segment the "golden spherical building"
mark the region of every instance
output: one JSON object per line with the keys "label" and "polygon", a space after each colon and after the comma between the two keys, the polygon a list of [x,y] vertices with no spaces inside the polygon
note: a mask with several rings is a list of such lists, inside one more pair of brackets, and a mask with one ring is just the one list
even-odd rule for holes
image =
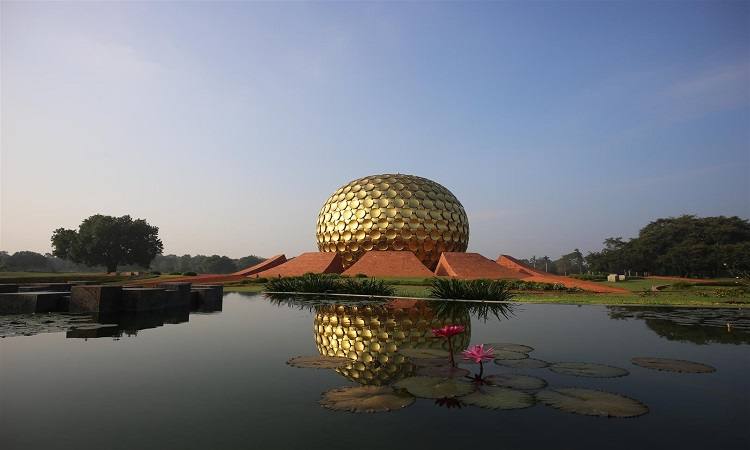
{"label": "golden spherical building", "polygon": [[317,223],[317,235],[318,247],[321,252],[336,252],[340,254],[345,268],[353,264],[366,252],[374,250],[412,251],[429,269],[434,269],[442,252],[462,252],[467,249],[469,237],[469,225],[465,210],[456,197],[447,189],[434,181],[413,175],[395,174],[384,174],[365,177],[352,181],[335,191],[320,210]]}
{"label": "golden spherical building", "polygon": [[417,348],[448,349],[446,340],[434,337],[431,330],[451,324],[464,325],[465,332],[453,337],[454,351],[459,351],[469,346],[471,335],[471,319],[467,310],[445,315],[437,315],[427,302],[391,301],[387,305],[357,306],[333,305],[316,307],[313,330],[317,348],[321,355],[347,357],[352,361],[337,371],[349,380],[368,385],[385,385],[414,374],[416,368],[410,359],[398,352],[406,348]]}

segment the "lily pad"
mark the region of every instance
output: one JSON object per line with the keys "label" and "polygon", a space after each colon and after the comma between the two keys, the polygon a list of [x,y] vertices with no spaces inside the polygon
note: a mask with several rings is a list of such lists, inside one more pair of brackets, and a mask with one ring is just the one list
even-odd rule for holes
{"label": "lily pad", "polygon": [[691,361],[675,359],[648,357],[635,357],[630,361],[634,364],[646,368],[662,371],[685,373],[711,373],[717,371],[714,367],[701,363]]}
{"label": "lily pad", "polygon": [[342,357],[323,356],[320,355],[316,356],[299,356],[292,358],[287,361],[287,364],[293,367],[302,368],[331,369],[336,369],[342,367],[351,361],[349,358]]}
{"label": "lily pad", "polygon": [[434,377],[451,378],[461,378],[469,374],[469,370],[464,369],[460,368],[455,368],[448,365],[444,366],[434,366],[422,367],[417,370],[416,373],[418,375]]}
{"label": "lily pad", "polygon": [[474,392],[465,396],[460,399],[462,403],[489,409],[500,409],[504,410],[511,409],[520,409],[529,407],[534,405],[535,401],[535,397],[528,393],[504,387],[490,386],[484,386]]}
{"label": "lily pad", "polygon": [[518,360],[525,359],[529,358],[528,354],[526,353],[507,350],[495,350],[494,355],[495,358],[501,360]]}
{"label": "lily pad", "polygon": [[448,398],[464,396],[472,392],[476,387],[472,384],[458,381],[454,379],[440,377],[424,376],[413,376],[415,377],[404,378],[393,385],[398,388],[405,389],[413,395],[423,398],[430,398],[434,399],[448,397]]}
{"label": "lily pad", "polygon": [[649,411],[648,407],[642,403],[631,398],[617,394],[595,390],[579,388],[561,388],[541,391],[536,394],[537,400],[551,407],[573,413],[593,416],[626,418],[639,416],[645,414]]}
{"label": "lily pad", "polygon": [[361,386],[338,388],[332,389],[324,393],[320,403],[324,408],[341,411],[348,411],[357,413],[364,412],[384,412],[401,409],[411,405],[415,401],[414,397],[402,391],[401,392],[395,391],[389,386],[366,386]]}
{"label": "lily pad", "polygon": [[496,374],[485,377],[485,381],[494,386],[504,387],[521,390],[532,390],[541,389],[547,386],[547,382],[540,378],[525,375],[509,374]]}
{"label": "lily pad", "polygon": [[554,363],[549,366],[549,369],[556,373],[583,377],[606,378],[611,378],[624,376],[630,374],[627,370],[622,368],[600,364],[577,362],[564,362],[560,363]]}
{"label": "lily pad", "polygon": [[485,347],[489,346],[494,348],[497,351],[502,350],[523,353],[528,353],[534,350],[532,347],[520,344],[508,343],[490,343],[485,345]]}
{"label": "lily pad", "polygon": [[448,358],[450,354],[448,351],[443,350],[439,349],[423,348],[403,348],[398,350],[399,353],[407,357],[417,359],[431,359],[443,357]]}
{"label": "lily pad", "polygon": [[549,366],[549,363],[545,361],[536,359],[528,358],[529,359],[509,360],[496,359],[495,363],[502,366],[519,369],[532,369],[543,368]]}

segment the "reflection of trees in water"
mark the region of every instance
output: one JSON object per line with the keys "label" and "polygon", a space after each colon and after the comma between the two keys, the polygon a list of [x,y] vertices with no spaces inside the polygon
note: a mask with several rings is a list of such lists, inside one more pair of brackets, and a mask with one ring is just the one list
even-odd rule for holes
{"label": "reflection of trees in water", "polygon": [[723,308],[709,309],[663,308],[640,308],[609,306],[609,316],[613,319],[634,319],[643,320],[648,328],[660,336],[670,340],[689,342],[701,345],[716,343],[729,344],[745,344],[750,343],[750,313],[742,309],[727,309]]}
{"label": "reflection of trees in water", "polygon": [[152,311],[128,312],[123,312],[103,314],[77,314],[61,313],[29,314],[0,316],[0,337],[29,336],[44,333],[66,332],[66,338],[79,338],[83,339],[109,337],[117,340],[123,336],[136,336],[140,330],[156,328],[169,324],[176,324],[188,322],[190,313],[211,313],[210,309],[183,309],[177,308]]}

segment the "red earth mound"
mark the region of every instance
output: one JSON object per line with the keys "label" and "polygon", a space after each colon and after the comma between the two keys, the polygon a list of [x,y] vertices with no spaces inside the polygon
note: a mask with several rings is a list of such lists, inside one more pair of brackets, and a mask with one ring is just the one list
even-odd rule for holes
{"label": "red earth mound", "polygon": [[282,264],[286,262],[287,260],[284,254],[280,254],[271,257],[253,266],[246,268],[234,273],[233,275],[238,275],[248,277],[254,275]]}
{"label": "red earth mound", "polygon": [[230,274],[205,274],[194,276],[178,277],[167,279],[163,279],[156,281],[143,281],[130,283],[134,285],[145,285],[143,286],[157,285],[166,282],[180,282],[203,283],[223,283],[242,280],[243,279],[274,267],[286,262],[285,256],[281,254],[267,259],[255,265]]}
{"label": "red earth mound", "polygon": [[444,252],[441,256],[435,271],[435,275],[440,276],[447,276],[465,279],[519,279],[525,275],[516,270],[506,268],[487,258],[477,253],[449,252]]}
{"label": "red earth mound", "polygon": [[410,251],[371,251],[366,253],[354,264],[342,273],[351,276],[358,274],[363,274],[369,277],[432,277],[433,273]]}
{"label": "red earth mound", "polygon": [[341,273],[343,269],[341,257],[337,253],[329,252],[307,252],[288,260],[282,264],[255,274],[259,277],[264,277],[268,278],[275,277],[298,276],[308,273]]}
{"label": "red earth mound", "polygon": [[510,270],[515,270],[524,275],[519,278],[523,281],[550,283],[558,283],[568,287],[576,287],[590,292],[599,293],[625,293],[630,292],[626,289],[607,286],[597,283],[551,274],[531,267],[508,255],[500,255],[496,261],[498,265]]}

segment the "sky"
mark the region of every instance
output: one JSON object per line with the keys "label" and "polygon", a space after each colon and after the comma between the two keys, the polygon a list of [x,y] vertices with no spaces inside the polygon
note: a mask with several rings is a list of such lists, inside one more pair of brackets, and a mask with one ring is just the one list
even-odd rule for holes
{"label": "sky", "polygon": [[523,257],[598,250],[607,236],[632,237],[652,219],[685,214],[750,216],[750,2],[616,2],[378,3],[122,2],[2,2],[0,11],[0,250],[50,252],[50,233],[58,227],[75,228],[90,214],[131,215],[158,226],[165,254],[287,255],[316,250],[315,225],[319,208],[336,189],[354,179],[378,173],[409,173],[435,180],[453,192],[466,208],[470,224],[469,249],[494,259],[500,252]]}

